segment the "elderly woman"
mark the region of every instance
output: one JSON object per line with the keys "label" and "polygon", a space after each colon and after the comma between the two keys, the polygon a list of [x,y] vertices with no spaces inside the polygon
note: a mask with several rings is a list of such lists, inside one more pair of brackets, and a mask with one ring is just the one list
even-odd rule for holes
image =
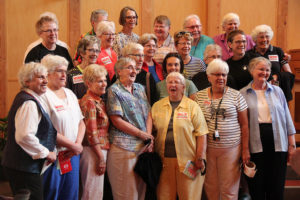
{"label": "elderly woman", "polygon": [[109,179],[112,187],[112,191],[114,200],[132,199],[133,200],[144,199],[145,193],[145,184],[140,177],[136,176],[133,169],[137,160],[137,154],[144,145],[144,141],[148,139],[153,140],[153,136],[151,135],[152,127],[152,120],[150,112],[150,106],[147,100],[144,87],[139,84],[134,82],[137,74],[135,61],[130,58],[126,57],[118,60],[115,66],[115,72],[118,79],[108,90],[107,112],[112,123],[109,134],[110,134],[111,146],[108,155],[107,167]]}
{"label": "elderly woman", "polygon": [[123,48],[122,53],[123,57],[129,57],[135,60],[136,64],[136,70],[137,74],[135,80],[136,83],[140,83],[141,84],[145,87],[146,91],[147,98],[149,103],[152,105],[158,100],[157,96],[156,87],[156,83],[151,73],[146,71],[142,68],[144,60],[144,49],[142,45],[135,43],[129,43]]}
{"label": "elderly woman", "polygon": [[248,70],[248,65],[250,61],[250,58],[248,54],[246,54],[247,41],[247,37],[242,30],[235,30],[230,32],[227,41],[228,39],[228,45],[231,50],[233,54],[233,56],[226,61],[229,66],[229,73],[233,78],[235,83],[235,87],[233,87],[234,89],[239,90],[246,86],[252,79],[252,78]]}
{"label": "elderly woman", "polygon": [[44,191],[44,200],[69,199],[78,199],[79,185],[79,155],[82,151],[83,148],[81,144],[85,133],[85,125],[83,121],[83,117],[76,97],[72,91],[64,87],[66,82],[66,76],[68,61],[63,57],[51,55],[47,55],[42,59],[41,63],[47,67],[48,71],[48,87],[47,91],[43,97],[43,100],[47,106],[47,109],[50,114],[51,120],[58,133],[57,136],[57,144],[58,160],[48,168],[43,177]]}
{"label": "elderly woman", "polygon": [[157,39],[155,35],[145,33],[147,34],[143,34],[139,40],[139,42],[144,48],[144,60],[142,68],[144,70],[151,73],[156,83],[164,79],[162,68],[162,66],[156,62],[153,58],[153,57],[155,54],[157,47]]}
{"label": "elderly woman", "polygon": [[200,19],[197,15],[192,14],[192,15],[187,16],[184,21],[183,26],[184,30],[190,32],[193,38],[191,50],[190,55],[198,58],[203,59],[203,54],[207,45],[211,44],[215,44],[214,43],[213,39],[207,36],[202,34],[202,25]]}
{"label": "elderly woman", "polygon": [[[218,44],[222,49],[222,59],[225,61],[234,55],[231,49],[228,45],[228,39],[229,33],[235,30],[237,30],[240,24],[240,20],[238,15],[235,13],[227,13],[223,18],[222,22],[222,26],[223,30],[225,33],[218,35],[213,38],[216,44]],[[246,39],[246,50],[249,50],[254,47],[255,44],[254,43],[250,35],[245,35]]]}
{"label": "elderly woman", "polygon": [[193,39],[193,38],[189,32],[183,31],[179,31],[174,34],[175,46],[184,63],[184,75],[187,79],[191,80],[193,76],[199,72],[205,72],[206,68],[205,64],[204,63],[201,59],[196,57],[190,56],[191,47]]}
{"label": "elderly woman", "polygon": [[40,175],[44,161],[53,162],[56,160],[56,153],[53,151],[55,147],[57,133],[52,124],[48,114],[45,111],[40,102],[40,96],[46,92],[47,84],[47,70],[42,64],[30,62],[20,68],[18,76],[22,89],[16,96],[9,112],[8,117],[8,134],[6,146],[3,152],[2,165],[9,181],[11,189],[15,196],[20,189],[27,189],[31,191],[30,199],[37,200],[43,199],[43,194],[42,177]]}
{"label": "elderly woman", "polygon": [[81,64],[80,64],[68,71],[67,78],[67,87],[73,91],[79,100],[83,97],[86,92],[86,87],[82,78],[82,73],[83,71],[88,65],[96,63],[100,49],[100,41],[94,36],[84,36],[79,42],[77,51],[79,52],[82,59]]}
{"label": "elderly woman", "polygon": [[292,154],[295,149],[295,141],[294,134],[296,133],[286,100],[282,91],[279,87],[269,84],[267,81],[271,73],[271,62],[263,57],[258,57],[250,61],[249,68],[250,73],[254,80],[241,90],[242,95],[244,96],[249,107],[250,137],[250,145],[251,159],[256,165],[257,171],[253,179],[248,179],[249,188],[252,199],[258,200],[262,200],[266,199],[271,200],[284,200],[284,190],[286,170],[288,157]]}
{"label": "elderly woman", "polygon": [[181,199],[197,200],[201,199],[202,189],[204,178],[199,172],[194,179],[185,174],[185,168],[191,160],[193,162],[195,171],[199,169],[203,171],[205,167],[204,160],[206,156],[206,135],[208,131],[204,116],[199,106],[195,102],[184,95],[185,85],[186,82],[184,77],[178,72],[171,72],[166,79],[168,92],[169,96],[155,103],[152,110],[153,125],[157,131],[157,135],[155,139],[155,151],[157,151],[163,160],[163,169],[161,174],[157,192],[158,199],[165,200],[175,200],[177,193],[180,200]]}
{"label": "elderly woman", "polygon": [[133,30],[138,23],[138,16],[136,11],[132,8],[128,6],[126,6],[121,10],[119,18],[119,24],[124,27],[122,29],[116,36],[113,46],[114,51],[116,52],[119,58],[120,58],[122,49],[130,42],[136,42],[139,40],[139,36],[137,34],[133,33]]}
{"label": "elderly woman", "polygon": [[40,43],[29,51],[25,58],[25,63],[41,61],[41,60],[45,55],[50,54],[58,55],[63,57],[67,59],[69,63],[68,68],[69,69],[73,68],[73,65],[72,60],[67,49],[67,48],[64,47],[57,44],[58,36],[59,29],[58,24],[56,17],[50,14],[51,15],[45,15],[41,16],[39,20],[35,23],[36,32],[41,39],[42,37],[42,42]]}
{"label": "elderly woman", "polygon": [[196,95],[195,101],[199,104],[203,112],[209,129],[207,151],[207,166],[206,177],[204,185],[207,196],[209,200],[228,199],[238,199],[239,184],[240,178],[240,158],[242,153],[243,164],[244,163],[248,162],[250,157],[249,153],[248,144],[249,140],[247,110],[247,105],[245,100],[239,92],[231,88],[226,86],[228,70],[229,71],[227,63],[219,59],[215,59],[209,63],[206,71],[211,87],[205,89],[198,92]]}
{"label": "elderly woman", "polygon": [[[208,44],[204,52],[204,57],[203,61],[205,62],[206,68],[208,64],[215,59],[220,59],[222,56],[222,50],[220,46],[216,44]],[[210,86],[210,84],[207,77],[206,72],[199,72],[193,76],[192,80],[198,89],[199,90],[205,89],[206,88]]]}
{"label": "elderly woman", "polygon": [[156,17],[154,21],[154,33],[157,38],[157,49],[155,53],[154,58],[159,64],[162,64],[164,57],[170,52],[175,52],[176,50],[174,44],[174,40],[170,34],[170,32],[169,34],[171,24],[170,20],[167,16],[163,15],[160,15]]}
{"label": "elderly woman", "polygon": [[110,81],[112,79],[115,73],[114,72],[114,66],[117,60],[117,55],[115,51],[112,48],[113,43],[115,39],[115,26],[114,22],[103,21],[98,24],[96,32],[98,38],[100,38],[101,42],[101,51],[98,56],[97,63],[97,64],[105,66],[106,69],[108,73]]}
{"label": "elderly woman", "polygon": [[107,151],[109,147],[108,133],[109,121],[106,111],[105,104],[101,97],[106,91],[107,84],[106,79],[107,72],[104,66],[100,66],[96,64],[92,64],[85,68],[83,76],[83,79],[88,89],[87,92],[80,101],[80,106],[84,117],[84,121],[86,125],[86,133],[83,142],[83,151],[81,155],[80,162],[81,181],[82,181],[83,190],[81,199],[83,200],[87,199],[92,200],[102,200],[103,196],[104,174],[106,167],[106,163]]}
{"label": "elderly woman", "polygon": [[[184,65],[183,61],[181,57],[178,53],[168,53],[165,58],[163,62],[163,70],[165,74],[168,74],[172,72],[179,72],[182,74],[184,69]],[[193,82],[187,79],[185,79],[185,82],[184,95],[193,99],[195,95],[196,92],[198,91],[196,87]],[[157,95],[159,99],[161,99],[168,96],[168,93],[166,84],[166,80],[164,80],[156,84],[157,90]]]}

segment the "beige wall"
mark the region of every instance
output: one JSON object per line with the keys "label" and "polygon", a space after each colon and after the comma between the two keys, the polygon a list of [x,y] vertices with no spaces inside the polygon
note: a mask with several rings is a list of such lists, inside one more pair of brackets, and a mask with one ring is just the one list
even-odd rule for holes
{"label": "beige wall", "polygon": [[[6,110],[8,110],[15,95],[20,90],[17,81],[17,73],[23,59],[26,48],[30,43],[38,38],[35,32],[34,25],[40,14],[46,11],[50,11],[56,13],[60,24],[59,38],[64,41],[70,44],[70,40],[69,31],[74,29],[74,27],[69,27],[70,17],[69,3],[78,2],[79,12],[78,26],[80,27],[80,33],[84,33],[92,29],[89,20],[91,11],[95,9],[100,8],[107,10],[109,14],[109,20],[115,21],[117,31],[121,30],[118,20],[120,11],[124,6],[129,5],[135,9],[139,16],[139,24],[134,31],[139,34],[146,32],[153,31],[153,19],[158,15],[163,14],[168,16],[171,20],[171,34],[182,28],[182,24],[185,17],[190,14],[196,14],[200,16],[203,26],[203,33],[210,36],[222,33],[221,22],[223,15],[229,12],[235,12],[240,15],[241,23],[240,28],[249,34],[255,26],[264,23],[269,25],[274,29],[275,36],[272,42],[275,46],[278,42],[277,33],[278,27],[284,26],[278,22],[278,15],[281,15],[278,8],[279,2],[283,0],[183,0],[110,0],[108,1],[100,0],[5,0],[0,0],[0,2],[5,2],[0,6],[5,12],[5,25],[6,57],[0,71],[6,70],[6,74],[1,76],[6,83]],[[288,3],[287,30],[287,49],[293,49],[300,48],[300,37],[298,36],[300,31],[300,15],[299,11],[300,7],[300,0],[284,0]],[[74,47],[70,51],[72,57],[74,53]]]}

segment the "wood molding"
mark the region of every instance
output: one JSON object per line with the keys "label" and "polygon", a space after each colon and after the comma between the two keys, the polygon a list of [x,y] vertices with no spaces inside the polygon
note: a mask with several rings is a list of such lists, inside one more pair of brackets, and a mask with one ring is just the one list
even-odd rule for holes
{"label": "wood molding", "polygon": [[80,24],[80,8],[81,0],[69,0],[68,5],[69,10],[68,21],[69,23],[68,28],[69,32],[68,39],[70,48],[69,51],[69,52],[72,58],[75,52],[75,48],[76,48],[79,37],[81,35]]}
{"label": "wood molding", "polygon": [[207,35],[212,36],[214,36],[220,34],[220,29],[222,32],[221,21],[221,0],[208,0],[207,5],[208,10],[207,13]]}
{"label": "wood molding", "polygon": [[0,81],[0,107],[0,117],[4,117],[6,114],[6,81],[6,69],[7,65],[6,60],[6,25],[5,20],[6,22],[5,11],[5,0],[0,0]]}
{"label": "wood molding", "polygon": [[154,17],[154,0],[142,0],[141,3],[141,19],[139,22],[141,26],[141,35],[145,33],[152,33],[153,31],[152,32]]}
{"label": "wood molding", "polygon": [[286,53],[287,50],[287,29],[288,23],[287,25],[288,15],[288,4],[289,0],[278,0],[278,4],[277,21],[277,27],[276,25],[277,33],[277,46],[281,47]]}

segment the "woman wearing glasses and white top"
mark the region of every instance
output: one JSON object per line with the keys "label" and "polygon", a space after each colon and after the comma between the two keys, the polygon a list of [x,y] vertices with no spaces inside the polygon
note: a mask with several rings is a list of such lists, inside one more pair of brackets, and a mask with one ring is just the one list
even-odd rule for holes
{"label": "woman wearing glasses and white top", "polygon": [[199,91],[196,95],[195,101],[199,104],[205,116],[209,131],[207,146],[207,172],[204,187],[209,200],[226,199],[238,199],[238,195],[240,176],[240,159],[241,155],[244,163],[248,162],[250,157],[248,146],[249,137],[248,129],[247,106],[246,102],[242,95],[238,91],[226,86],[227,81],[228,67],[227,63],[219,59],[216,59],[209,63],[206,72],[211,86],[203,90]]}

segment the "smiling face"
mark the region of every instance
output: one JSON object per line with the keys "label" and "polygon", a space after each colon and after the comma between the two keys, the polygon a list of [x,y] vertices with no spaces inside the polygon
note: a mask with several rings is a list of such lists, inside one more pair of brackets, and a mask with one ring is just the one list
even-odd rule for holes
{"label": "smiling face", "polygon": [[46,92],[47,88],[47,84],[48,82],[47,77],[47,73],[39,73],[35,74],[31,81],[27,81],[25,82],[26,86],[37,94],[40,95]]}
{"label": "smiling face", "polygon": [[83,60],[84,61],[88,63],[89,64],[95,64],[97,60],[98,56],[100,52],[98,44],[94,43],[96,44],[89,45],[86,47],[85,54],[83,54],[81,55]]}
{"label": "smiling face", "polygon": [[197,19],[193,18],[191,19],[186,22],[185,29],[190,32],[194,39],[195,40],[197,41],[201,36],[202,29],[202,25]]}
{"label": "smiling face", "polygon": [[224,89],[225,85],[226,87],[227,79],[227,75],[226,71],[217,71],[213,73],[212,72],[209,76],[208,74],[208,79],[211,84],[213,89]]}
{"label": "smiling face", "polygon": [[128,10],[126,14],[125,21],[124,27],[125,26],[127,27],[125,28],[132,29],[136,26],[137,21],[137,17],[134,11],[130,10]]}
{"label": "smiling face", "polygon": [[246,38],[246,36],[241,34],[237,34],[239,35],[234,36],[232,43],[230,42],[228,42],[229,47],[231,48],[235,56],[236,55],[242,56],[240,55],[245,55],[246,47],[247,43]]}
{"label": "smiling face", "polygon": [[260,49],[265,49],[269,48],[270,42],[270,36],[266,33],[260,33],[257,35],[256,42],[256,47]]}
{"label": "smiling face", "polygon": [[67,75],[66,77],[67,70],[67,66],[65,66],[61,65],[61,66],[56,67],[54,71],[48,74],[49,86],[52,86],[56,88],[60,88],[65,86],[66,85],[66,81]]}
{"label": "smiling face", "polygon": [[156,51],[156,44],[154,40],[149,40],[144,46],[144,53],[145,57],[153,58],[154,55]]}
{"label": "smiling face", "polygon": [[106,76],[99,76],[101,77],[97,77],[93,82],[87,82],[88,89],[93,93],[97,95],[97,96],[101,96],[101,95],[105,94],[106,90],[107,82]]}
{"label": "smiling face", "polygon": [[51,21],[47,22],[44,22],[42,26],[41,31],[39,35],[42,39],[43,42],[46,46],[55,44],[57,42],[58,36],[58,28],[56,23]]}
{"label": "smiling face", "polygon": [[180,38],[177,45],[176,44],[176,49],[181,56],[184,57],[188,55],[189,55],[189,54],[191,50],[191,41],[188,40],[183,37],[181,38]]}
{"label": "smiling face", "polygon": [[167,85],[167,89],[169,96],[170,100],[180,100],[183,96],[185,87],[184,85],[178,77],[169,77],[166,84]]}
{"label": "smiling face", "polygon": [[134,59],[136,63],[136,68],[138,74],[141,70],[143,64],[144,58],[144,52],[141,50],[135,50],[128,56],[133,59]]}
{"label": "smiling face", "polygon": [[271,69],[269,65],[262,61],[263,62],[259,62],[252,71],[251,74],[253,78],[253,81],[256,82],[261,82],[261,83],[265,82],[269,79],[271,71]]}
{"label": "smiling face", "polygon": [[166,39],[169,33],[170,29],[171,28],[167,25],[163,23],[161,23],[155,22],[154,27],[154,33],[157,38],[161,38]]}
{"label": "smiling face", "polygon": [[176,57],[170,57],[167,59],[166,68],[167,74],[171,73],[172,72],[179,72],[180,74],[180,60]]}
{"label": "smiling face", "polygon": [[134,62],[130,62],[128,63],[123,67],[121,68],[123,69],[118,70],[119,79],[121,83],[126,84],[130,84],[134,83],[134,82],[136,78],[137,73],[136,66]]}
{"label": "smiling face", "polygon": [[232,19],[228,21],[227,21],[225,25],[223,26],[223,30],[224,30],[227,36],[228,36],[228,34],[234,30],[237,30],[239,25],[239,23],[237,19]]}
{"label": "smiling face", "polygon": [[107,31],[105,32],[104,32],[101,34],[99,38],[100,38],[101,42],[101,47],[106,48],[104,49],[111,48],[113,45],[113,43],[115,39],[116,34],[112,31]]}

